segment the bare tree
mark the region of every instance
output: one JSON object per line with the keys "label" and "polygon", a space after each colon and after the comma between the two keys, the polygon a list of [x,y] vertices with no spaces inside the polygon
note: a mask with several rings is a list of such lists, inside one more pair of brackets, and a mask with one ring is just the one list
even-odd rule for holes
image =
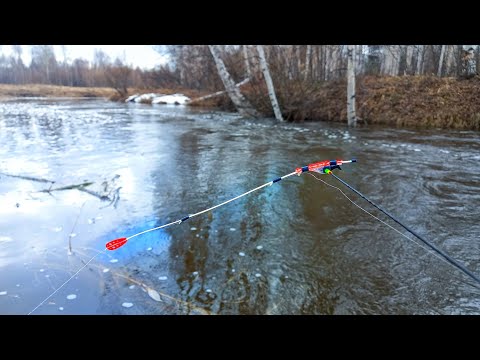
{"label": "bare tree", "polygon": [[425,47],[422,45],[418,45],[417,48],[417,55],[416,74],[419,75],[423,74],[423,62]]}
{"label": "bare tree", "polygon": [[383,62],[383,74],[386,75],[397,76],[399,72],[400,59],[401,53],[401,47],[398,45],[390,45],[383,48],[384,57]]}
{"label": "bare tree", "polygon": [[275,117],[278,121],[283,121],[282,115],[280,109],[277,99],[273,83],[265,56],[265,53],[262,45],[257,45],[257,49],[259,56],[260,65],[267,85],[268,92],[272,106],[274,111]]}
{"label": "bare tree", "polygon": [[347,104],[348,122],[348,126],[356,126],[357,118],[356,119],[355,98],[356,95],[355,90],[355,64],[354,59],[355,45],[348,45],[347,55],[348,59],[347,78],[348,83],[347,86]]}
{"label": "bare tree", "polygon": [[249,60],[248,49],[248,45],[243,45],[243,53],[245,65],[246,70],[247,74],[247,78],[251,78],[252,76],[250,64]]}
{"label": "bare tree", "polygon": [[54,51],[53,46],[49,45],[36,45],[32,47],[31,53],[32,57],[32,63],[33,67],[37,70],[39,76],[40,82],[52,84],[55,83],[55,79],[57,63]]}
{"label": "bare tree", "polygon": [[311,61],[312,55],[312,47],[311,45],[307,45],[306,53],[305,66],[305,80],[308,80],[310,68]]}
{"label": "bare tree", "polygon": [[128,93],[128,88],[132,71],[130,67],[124,64],[123,61],[117,58],[112,66],[105,70],[105,74],[106,80],[109,85],[117,91],[121,98],[127,97]]}
{"label": "bare tree", "polygon": [[405,74],[409,74],[409,75],[413,74],[413,67],[414,59],[413,55],[414,51],[414,46],[410,45],[406,45],[405,48],[405,54],[406,58],[405,65]]}
{"label": "bare tree", "polygon": [[442,45],[441,48],[440,56],[438,66],[437,76],[440,77],[441,77],[442,73],[442,69],[445,52],[446,45]]}
{"label": "bare tree", "polygon": [[255,110],[247,99],[243,95],[235,84],[228,71],[221,57],[220,49],[215,45],[209,45],[209,48],[216,65],[219,75],[230,98],[235,106],[237,110],[241,115],[254,116],[260,116]]}

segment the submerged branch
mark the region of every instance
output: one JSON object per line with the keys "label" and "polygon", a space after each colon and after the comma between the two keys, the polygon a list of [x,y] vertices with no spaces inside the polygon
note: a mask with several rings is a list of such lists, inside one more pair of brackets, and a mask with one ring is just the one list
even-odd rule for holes
{"label": "submerged branch", "polygon": [[[151,296],[148,289],[153,290],[161,296],[160,301],[165,303],[165,299],[170,301],[179,306],[185,306],[188,310],[192,310],[200,314],[207,315],[214,315],[211,311],[197,306],[189,302],[175,297],[167,294],[163,292],[150,287],[143,282],[139,280],[134,278],[130,275],[127,275],[116,270],[111,269],[110,272],[113,276],[123,278],[123,279],[140,287]],[[105,266],[90,263],[88,267],[104,270]],[[84,264],[87,263],[82,259],[79,260]],[[80,255],[86,256],[86,254],[79,252]]]}
{"label": "submerged branch", "polygon": [[70,230],[69,239],[69,254],[72,254],[72,245],[71,240],[73,236],[73,233],[78,222],[78,220],[81,214],[82,210],[84,206],[87,201],[85,201],[82,205],[80,209],[79,213],[76,219],[71,231]]}
{"label": "submerged branch", "polygon": [[29,176],[19,175],[8,174],[6,173],[0,172],[0,175],[2,175],[10,177],[19,178],[21,179],[33,181],[45,183],[49,183],[53,184],[56,182],[50,180],[39,178]]}
{"label": "submerged branch", "polygon": [[83,188],[91,185],[95,183],[92,182],[83,182],[85,183],[69,185],[52,189],[45,189],[37,191],[39,192],[44,192],[49,193],[55,191],[61,191],[75,189],[81,190]]}
{"label": "submerged branch", "polygon": [[108,195],[103,195],[97,192],[87,189],[84,187],[80,187],[76,189],[83,192],[84,192],[95,197],[96,197],[102,201],[104,201],[111,200]]}
{"label": "submerged branch", "polygon": [[105,207],[112,205],[116,208],[120,197],[119,191],[122,187],[115,186],[116,184],[116,180],[121,176],[117,174],[112,177],[111,180],[105,180],[97,187],[97,191],[86,188],[96,183],[88,180],[82,183],[69,185],[53,188],[51,187],[57,182],[49,180],[30,176],[8,174],[0,172],[1,175],[33,181],[45,183],[50,183],[50,188],[31,192],[30,191],[28,196],[32,197],[30,193],[46,193],[53,196],[52,192],[71,190],[75,189],[86,193],[97,198],[102,201],[109,201],[109,204]]}

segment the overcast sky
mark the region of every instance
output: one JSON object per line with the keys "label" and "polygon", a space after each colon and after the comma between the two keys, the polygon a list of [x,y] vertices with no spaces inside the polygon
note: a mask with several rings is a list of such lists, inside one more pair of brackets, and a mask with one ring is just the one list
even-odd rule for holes
{"label": "overcast sky", "polygon": [[[67,53],[67,58],[71,61],[76,58],[83,58],[89,61],[93,60],[94,49],[101,49],[110,56],[113,61],[117,57],[123,58],[123,54],[125,54],[126,62],[136,67],[137,66],[144,69],[148,69],[164,63],[167,61],[166,56],[163,56],[156,52],[151,45],[66,45]],[[31,46],[23,45],[23,53],[22,58],[25,64],[29,66],[31,59]],[[63,54],[60,45],[55,45],[54,48],[57,59],[63,61]],[[3,45],[1,49],[2,53],[6,55],[10,55],[12,51],[10,45]]]}

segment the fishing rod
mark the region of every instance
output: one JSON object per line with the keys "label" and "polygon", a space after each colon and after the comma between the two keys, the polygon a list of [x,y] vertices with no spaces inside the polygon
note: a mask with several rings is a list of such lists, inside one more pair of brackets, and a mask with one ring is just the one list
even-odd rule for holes
{"label": "fishing rod", "polygon": [[[107,251],[113,251],[125,245],[131,239],[146,233],[154,231],[174,225],[178,225],[192,218],[218,208],[268,186],[294,175],[300,175],[305,172],[317,172],[321,174],[330,174],[337,180],[371,204],[420,240],[450,263],[476,281],[480,284],[480,279],[461,264],[398,220],[392,215],[340,178],[333,174],[333,170],[337,169],[341,170],[340,165],[356,162],[356,159],[346,160],[340,160],[327,160],[310,164],[302,167],[296,168],[295,171],[275,179],[219,204],[198,212],[186,216],[175,221],[134,234],[128,237],[122,237],[107,242],[104,250],[96,254],[75,273],[32,310],[27,314],[31,314],[68,283],[99,255],[103,254]],[[391,226],[385,223],[389,228]]]}
{"label": "fishing rod", "polygon": [[327,170],[340,169],[340,165],[356,162],[356,158],[351,160],[328,160],[310,164],[296,169],[295,171],[280,177],[278,177],[273,180],[219,204],[193,214],[190,214],[178,220],[134,234],[128,237],[121,237],[107,242],[104,250],[96,254],[59,287],[56,289],[27,314],[31,314],[68,283],[86,267],[98,256],[105,253],[107,250],[112,251],[118,249],[126,244],[128,240],[149,232],[154,231],[174,225],[178,225],[192,218],[225,205],[263,188],[271,185],[289,177],[295,175],[300,176],[303,172],[310,171],[316,171],[323,173]]}
{"label": "fishing rod", "polygon": [[249,194],[278,182],[291,176],[296,175],[300,176],[303,172],[312,171],[323,173],[328,170],[329,171],[336,169],[341,169],[339,165],[356,162],[355,158],[350,160],[327,160],[310,164],[302,167],[296,168],[295,171],[280,177],[275,178],[273,180],[219,204],[193,214],[190,214],[182,218],[172,222],[137,233],[128,237],[122,237],[109,241],[106,245],[106,249],[112,251],[117,249],[123,246],[131,239],[146,233],[154,231],[174,225],[178,225],[192,218],[220,207],[243,197]]}
{"label": "fishing rod", "polygon": [[[401,226],[421,241],[430,248],[441,256],[447,261],[454,266],[473,279],[480,284],[480,278],[474,274],[463,265],[430,242],[406,225],[404,224],[394,216],[377,204],[375,203],[352,186],[342,179],[335,175],[330,167],[326,167],[315,171],[322,173],[331,175],[349,189],[358,195],[387,216],[392,220]],[[337,168],[341,169],[338,166],[334,168]]]}

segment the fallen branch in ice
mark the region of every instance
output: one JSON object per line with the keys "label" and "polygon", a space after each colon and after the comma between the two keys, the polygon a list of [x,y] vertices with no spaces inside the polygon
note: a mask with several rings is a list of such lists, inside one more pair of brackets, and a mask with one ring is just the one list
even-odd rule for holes
{"label": "fallen branch in ice", "polygon": [[29,176],[19,175],[8,174],[6,173],[0,172],[0,175],[2,175],[10,177],[19,178],[21,179],[33,181],[45,183],[49,183],[53,184],[56,182],[50,180],[39,178]]}
{"label": "fallen branch in ice", "polygon": [[[211,98],[222,95],[227,93],[227,91],[219,91],[208,95],[193,99],[190,102],[190,104],[206,100],[210,98]],[[238,83],[234,86],[239,87],[245,84],[251,80],[248,78]]]}

